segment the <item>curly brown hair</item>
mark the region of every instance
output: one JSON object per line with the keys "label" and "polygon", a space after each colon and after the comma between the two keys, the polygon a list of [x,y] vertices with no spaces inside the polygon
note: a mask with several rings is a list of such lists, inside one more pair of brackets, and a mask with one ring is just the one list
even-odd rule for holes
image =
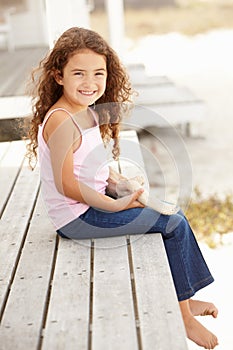
{"label": "curly brown hair", "polygon": [[[40,63],[38,67],[32,72],[31,87],[30,95],[32,96],[33,106],[33,112],[29,132],[28,156],[31,167],[34,161],[37,157],[37,149],[38,145],[37,141],[38,127],[43,121],[47,112],[56,101],[62,96],[63,90],[62,86],[57,83],[55,79],[55,73],[58,72],[63,76],[63,70],[71,56],[75,54],[80,50],[87,49],[91,50],[98,54],[105,56],[107,69],[107,80],[106,89],[103,95],[96,102],[96,107],[101,107],[101,113],[99,113],[100,123],[100,132],[105,143],[112,139],[114,140],[112,153],[115,160],[119,157],[119,134],[121,115],[126,106],[123,102],[131,102],[130,98],[132,94],[132,90],[128,75],[125,69],[121,63],[116,53],[99,34],[91,30],[77,27],[73,27],[64,32],[57,41],[52,49],[48,54]],[[111,104],[111,111],[108,109]]]}

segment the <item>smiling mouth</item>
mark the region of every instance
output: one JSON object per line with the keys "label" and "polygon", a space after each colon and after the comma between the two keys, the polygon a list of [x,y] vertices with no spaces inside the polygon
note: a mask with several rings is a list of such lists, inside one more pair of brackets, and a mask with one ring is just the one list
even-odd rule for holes
{"label": "smiling mouth", "polygon": [[87,96],[91,96],[95,94],[97,92],[95,91],[87,91],[79,90],[79,94],[80,93],[83,95]]}

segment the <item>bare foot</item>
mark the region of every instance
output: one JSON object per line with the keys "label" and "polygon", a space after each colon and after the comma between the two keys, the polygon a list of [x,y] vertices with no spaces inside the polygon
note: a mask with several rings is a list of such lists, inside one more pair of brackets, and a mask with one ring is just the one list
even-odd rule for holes
{"label": "bare foot", "polygon": [[188,338],[193,341],[198,345],[206,349],[214,349],[218,344],[218,340],[216,336],[208,330],[191,315],[192,316],[185,317],[183,318],[186,331],[187,335]]}
{"label": "bare foot", "polygon": [[[187,337],[198,345],[206,349],[214,349],[218,344],[218,340],[216,336],[207,329],[196,319],[192,313],[191,306],[193,306],[193,312],[197,314],[203,314],[204,310],[203,309],[203,303],[201,302],[196,302],[189,299],[184,300],[179,302],[179,303],[184,323],[187,335]],[[217,313],[217,310],[214,306],[214,309]],[[205,305],[210,303],[204,303]],[[196,307],[199,306],[199,308]],[[210,311],[211,310],[207,308]]]}
{"label": "bare foot", "polygon": [[189,299],[189,305],[191,312],[193,316],[202,316],[211,315],[215,318],[216,318],[218,314],[218,310],[214,304],[212,303],[201,301],[197,300]]}

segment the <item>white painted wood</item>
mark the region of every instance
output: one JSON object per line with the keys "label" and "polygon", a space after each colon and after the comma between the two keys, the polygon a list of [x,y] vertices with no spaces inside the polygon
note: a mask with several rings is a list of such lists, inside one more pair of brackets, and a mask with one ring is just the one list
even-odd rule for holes
{"label": "white painted wood", "polygon": [[131,82],[135,88],[142,86],[150,86],[164,84],[173,84],[173,82],[166,76],[151,76],[146,73],[146,69],[144,65],[139,63],[138,64],[134,63],[136,64],[129,64],[125,66],[130,78]]}
{"label": "white painted wood", "polygon": [[90,279],[91,255],[91,243],[89,240],[81,241],[76,241],[60,239],[59,241],[58,252],[53,280],[51,295],[43,341],[42,349],[47,350],[54,349],[58,350],[71,349],[88,349],[89,323],[90,293],[91,283]]}
{"label": "white painted wood", "polygon": [[123,54],[124,50],[124,38],[125,34],[124,13],[124,1],[122,0],[114,1],[116,0],[105,0],[105,4],[107,12],[108,18],[109,40],[111,46],[120,56]]}
{"label": "white painted wood", "polygon": [[20,173],[16,183],[11,192],[11,195],[7,203],[0,221],[0,255],[1,259],[0,270],[0,309],[2,310],[11,282],[17,263],[18,256],[20,252],[21,246],[24,239],[24,235],[28,225],[33,207],[34,207],[35,199],[38,190],[39,182],[38,170],[31,172],[25,165]]}
{"label": "white painted wood", "polygon": [[167,85],[152,86],[148,85],[141,87],[137,88],[138,95],[135,99],[135,103],[142,105],[148,105],[152,104],[154,105],[158,104],[175,103],[180,103],[195,102],[200,100],[195,97],[193,93],[187,88],[175,86],[172,84],[165,84]]}
{"label": "white painted wood", "polygon": [[30,225],[22,251],[22,254],[19,261],[14,279],[7,302],[2,321],[0,333],[1,337],[1,343],[8,349],[24,350],[27,349],[37,349],[40,340],[41,330],[43,322],[44,311],[46,308],[46,301],[48,293],[53,258],[55,250],[55,234],[47,216],[44,212],[44,205],[39,197],[32,221]]}
{"label": "white painted wood", "polygon": [[114,350],[138,350],[135,322],[132,293],[131,292],[130,274],[128,262],[127,246],[125,237],[117,237],[113,238],[99,239],[95,240],[94,268],[93,285],[93,322],[92,349],[95,350],[109,349]]}
{"label": "white painted wood", "polygon": [[[5,204],[14,183],[23,161],[26,149],[25,144],[21,141],[18,142],[6,143],[7,147],[5,151],[2,155],[2,158],[0,162],[0,176],[1,180],[0,185],[0,214]],[[4,151],[4,147],[3,150]]]}
{"label": "white painted wood", "polygon": [[131,115],[124,124],[124,128],[139,130],[150,126],[165,127],[177,126],[177,125],[189,123],[197,123],[201,122],[207,113],[206,109],[206,105],[200,101],[190,103],[183,103],[160,105],[153,105],[153,104],[145,106],[135,105],[134,109]]}
{"label": "white painted wood", "polygon": [[139,78],[139,79],[132,74],[131,76],[130,74],[130,79],[133,86],[136,91],[140,88],[149,87],[155,87],[158,85],[174,85],[174,84],[168,77],[164,76],[143,76]]}
{"label": "white painted wood", "polygon": [[[0,254],[1,258],[0,271],[0,317],[2,314],[2,323],[0,329],[1,345],[4,344],[3,350],[13,349],[20,350],[40,348],[44,350],[57,349],[88,349],[99,350],[106,349],[137,350],[139,332],[143,350],[153,349],[156,343],[156,350],[187,350],[183,326],[165,253],[160,234],[134,236],[130,236],[132,256],[128,252],[126,237],[119,237],[94,240],[93,266],[91,262],[90,240],[76,242],[59,239],[58,250],[56,256],[56,233],[45,213],[41,196],[37,201],[36,207],[31,220],[30,216],[33,210],[39,185],[38,169],[33,173],[24,165],[15,183],[0,221]],[[123,146],[122,170],[127,171],[137,163],[143,168],[143,160],[135,131],[122,131],[122,137],[128,140]],[[15,167],[16,161],[12,154],[14,147],[24,143],[13,142],[0,149],[3,165],[4,155],[8,154],[6,166],[11,164]],[[131,277],[129,263],[132,263],[134,273]],[[93,271],[93,295],[90,279]],[[128,165],[128,160],[133,155],[134,161]],[[136,297],[131,292],[135,284]],[[139,316],[139,323],[134,319]],[[137,334],[136,325],[140,328]],[[134,284],[130,281],[134,276]],[[50,282],[52,286],[50,296]],[[41,343],[41,334],[44,338]],[[53,262],[55,266],[53,275]]]}
{"label": "white painted wood", "polygon": [[133,265],[138,307],[139,319],[142,343],[143,350],[150,350],[154,348],[157,350],[188,350],[185,336],[185,332],[170,271],[161,235],[156,234],[147,234],[142,236],[136,240],[131,237],[131,245]]}
{"label": "white painted wood", "polygon": [[[39,62],[45,55],[48,50],[48,47],[33,47],[31,48],[17,49],[13,55],[8,53],[7,51],[2,51],[0,57],[0,97],[15,96],[24,96],[25,94],[27,82],[28,82],[32,69],[36,67],[39,63]],[[8,108],[12,108],[11,107],[10,101]],[[1,111],[0,115],[2,115]]]}
{"label": "white painted wood", "polygon": [[63,32],[69,28],[76,26],[88,28],[90,27],[89,20],[88,5],[86,0],[58,0],[60,1],[54,0],[46,0],[46,9],[47,25],[49,40],[49,45],[52,49],[54,43]]}
{"label": "white painted wood", "polygon": [[1,167],[1,162],[4,157],[4,156],[9,148],[10,146],[10,142],[0,142],[0,165]]}
{"label": "white painted wood", "polygon": [[0,120],[3,119],[24,118],[31,115],[32,111],[31,102],[31,98],[27,96],[10,96],[8,97],[0,97]]}
{"label": "white painted wood", "polygon": [[[12,30],[16,49],[20,48],[31,47],[36,47],[43,46],[48,44],[46,27],[45,18],[45,5],[44,0],[20,0],[16,1],[9,1],[14,4],[17,10],[12,15]],[[15,49],[14,53],[18,51]]]}
{"label": "white painted wood", "polygon": [[135,169],[135,174],[141,173],[145,173],[144,167],[144,163],[141,151],[140,146],[136,132],[133,130],[126,130],[121,132],[120,137],[120,145],[121,149],[120,160],[120,164],[122,171],[123,176],[124,174],[129,176],[130,175],[129,170],[130,172],[129,168],[134,167]]}
{"label": "white painted wood", "polygon": [[190,123],[194,124],[203,121],[207,113],[207,108],[205,104],[201,101],[197,101],[192,103],[172,105],[154,106],[155,105],[150,106],[151,110],[161,116],[163,120],[157,125],[166,126],[163,121],[167,121],[171,125],[176,125]]}
{"label": "white painted wood", "polygon": [[151,75],[147,74],[146,68],[144,64],[142,63],[133,63],[129,64],[126,64],[125,67],[130,77],[131,81],[134,85],[153,85],[169,83],[173,83],[167,76],[163,76]]}
{"label": "white painted wood", "polygon": [[207,109],[204,101],[199,99],[188,89],[184,87],[178,87],[167,76],[151,76],[147,75],[145,67],[142,63],[128,64],[126,67],[132,82],[134,89],[138,92],[138,96],[134,96],[134,102],[136,106],[133,112],[128,125],[124,125],[124,129],[132,128],[136,130],[151,126],[161,127],[182,126],[182,129],[187,136],[191,135],[195,129],[199,134],[200,123],[207,114]]}
{"label": "white painted wood", "polygon": [[145,67],[146,66],[142,63],[130,63],[125,65],[127,71],[130,77],[130,78],[134,80],[134,82],[140,81],[141,79],[145,79],[147,77]]}

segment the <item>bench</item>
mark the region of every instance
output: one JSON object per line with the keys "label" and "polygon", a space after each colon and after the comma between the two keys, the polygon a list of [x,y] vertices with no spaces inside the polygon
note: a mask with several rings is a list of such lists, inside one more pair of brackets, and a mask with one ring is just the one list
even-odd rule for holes
{"label": "bench", "polygon": [[17,140],[25,136],[24,124],[26,125],[27,118],[29,119],[31,115],[31,100],[28,96],[22,95],[24,96],[12,96],[0,97],[0,141]]}
{"label": "bench", "polygon": [[[144,64],[137,63],[139,64],[128,64],[127,69],[133,86],[139,95],[134,98],[134,102],[136,106],[135,111],[130,119],[130,123],[134,128],[136,130],[153,126],[161,128],[170,127],[178,127],[183,135],[190,136],[195,134],[200,131],[197,130],[200,124],[204,119],[207,113],[207,109],[204,101],[197,97],[195,95],[190,89],[182,86],[178,86],[166,76],[148,76]],[[144,115],[142,119],[142,111]]]}
{"label": "bench", "polygon": [[[0,328],[1,350],[18,349],[77,350],[152,350],[187,350],[185,332],[173,284],[162,239],[160,234],[150,234],[138,236],[125,236],[102,239],[75,241],[62,239],[57,236],[46,214],[40,192],[40,184],[38,168],[33,172],[29,170],[24,158],[25,146],[22,141],[0,142],[0,178],[1,182],[0,193],[0,234],[1,238],[0,253],[1,258],[0,271]],[[120,166],[124,175],[132,172],[132,163],[126,162],[133,153],[141,169],[143,161],[136,133],[125,131],[122,133],[123,157]]]}

